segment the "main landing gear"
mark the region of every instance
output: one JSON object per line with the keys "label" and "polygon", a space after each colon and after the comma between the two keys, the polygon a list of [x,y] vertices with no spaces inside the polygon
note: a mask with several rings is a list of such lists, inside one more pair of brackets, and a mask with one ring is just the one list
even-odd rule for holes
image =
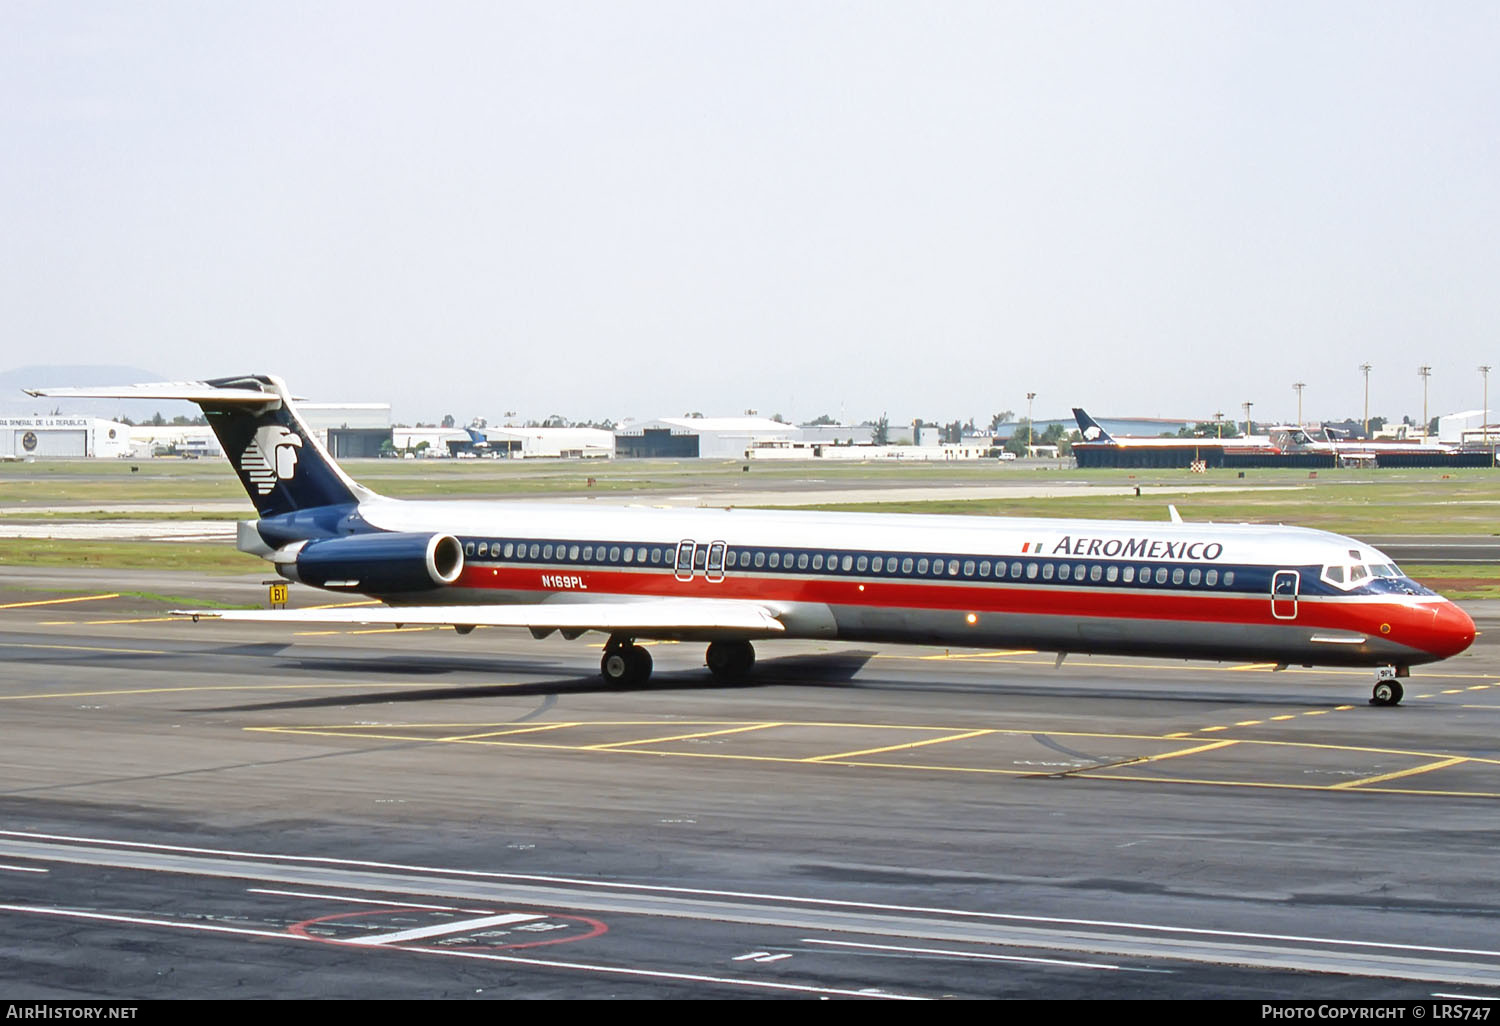
{"label": "main landing gear", "polygon": [[634,643],[634,639],[614,636],[606,643],[601,662],[601,675],[606,683],[617,686],[637,686],[645,683],[650,677],[654,662],[646,649]]}
{"label": "main landing gear", "polygon": [[1409,667],[1383,666],[1376,669],[1376,679],[1369,704],[1376,706],[1394,706],[1400,703],[1404,695],[1404,690],[1397,677],[1409,675]]}
{"label": "main landing gear", "polygon": [[[623,687],[633,687],[645,684],[651,676],[653,663],[650,653],[631,638],[617,635],[611,637],[605,646],[600,665],[601,676],[608,685]],[[738,683],[748,676],[755,662],[755,652],[750,642],[741,640],[711,642],[706,651],[706,661],[714,680],[724,683]]]}
{"label": "main landing gear", "polygon": [[715,680],[726,683],[736,683],[742,681],[749,673],[755,662],[755,653],[752,645],[748,640],[712,642],[706,650],[706,663]]}

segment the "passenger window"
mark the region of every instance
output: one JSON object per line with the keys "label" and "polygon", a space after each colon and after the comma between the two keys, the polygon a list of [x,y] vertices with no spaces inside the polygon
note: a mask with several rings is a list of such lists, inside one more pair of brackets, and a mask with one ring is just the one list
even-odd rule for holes
{"label": "passenger window", "polygon": [[949,576],[957,576],[959,569],[959,561],[955,559],[948,561],[948,572]]}
{"label": "passenger window", "polygon": [[1168,570],[1164,567],[1158,567],[1155,573],[1155,582],[1158,584],[1165,584],[1168,576]]}
{"label": "passenger window", "polygon": [[1117,581],[1119,574],[1119,568],[1113,564],[1106,568],[1106,579],[1108,583],[1113,583]]}
{"label": "passenger window", "polygon": [[531,543],[529,551],[530,558],[534,560],[538,558],[540,547],[538,543]]}
{"label": "passenger window", "polygon": [[1134,582],[1135,576],[1135,568],[1132,566],[1123,567],[1122,576],[1123,583],[1129,584]]}
{"label": "passenger window", "polygon": [[609,551],[608,560],[612,563],[618,563],[620,560],[620,549],[616,546],[612,546]]}
{"label": "passenger window", "polygon": [[1070,579],[1071,573],[1071,567],[1065,564],[1059,567],[1058,578],[1065,581]]}
{"label": "passenger window", "polygon": [[966,577],[973,577],[976,571],[976,562],[972,560],[966,560],[963,565],[963,575]]}
{"label": "passenger window", "polygon": [[653,547],[651,550],[651,564],[660,564],[662,552],[660,548]]}
{"label": "passenger window", "polygon": [[853,562],[852,557],[848,555],[843,555],[841,562],[841,568],[845,573],[851,570]]}
{"label": "passenger window", "polygon": [[902,573],[909,574],[913,572],[914,566],[914,562],[911,557],[907,557],[902,560],[901,569]]}
{"label": "passenger window", "polygon": [[[1096,582],[1100,580],[1102,575],[1102,568],[1097,564],[1090,567],[1090,580]],[[1111,576],[1110,580],[1113,580],[1113,576]],[[1111,571],[1114,569],[1111,566]]]}
{"label": "passenger window", "polygon": [[776,552],[769,553],[768,562],[769,568],[774,569],[778,568],[780,564],[780,554]]}
{"label": "passenger window", "polygon": [[1055,572],[1055,566],[1049,562],[1049,563],[1042,566],[1042,576],[1044,580],[1049,580],[1053,579]]}
{"label": "passenger window", "polygon": [[[1026,565],[1025,571],[1027,579],[1034,579],[1037,577],[1038,569],[1038,563],[1032,562]],[[1015,566],[1019,566],[1019,564],[1015,564]]]}
{"label": "passenger window", "polygon": [[808,568],[809,560],[807,553],[799,553],[797,560],[797,568],[800,570],[804,570]]}
{"label": "passenger window", "polygon": [[1185,576],[1185,572],[1180,568],[1174,568],[1171,575],[1172,585],[1180,585],[1183,583]]}
{"label": "passenger window", "polygon": [[872,559],[871,566],[872,572],[878,574],[882,573],[884,564],[883,557],[877,556]]}
{"label": "passenger window", "polygon": [[514,548],[513,543],[507,542],[504,547],[504,558],[509,559],[513,554]]}
{"label": "passenger window", "polygon": [[706,568],[708,557],[708,546],[700,544],[696,546],[693,558],[693,566],[696,571],[702,571]]}
{"label": "passenger window", "polygon": [[1189,574],[1188,583],[1192,586],[1196,586],[1200,583],[1201,575],[1201,571],[1195,567]]}
{"label": "passenger window", "polygon": [[485,556],[487,552],[487,543],[482,541],[478,543],[477,551],[477,555],[481,556]]}
{"label": "passenger window", "polygon": [[573,562],[577,562],[579,555],[579,546],[575,544],[570,546],[568,557],[569,561]]}
{"label": "passenger window", "polygon": [[919,574],[926,574],[929,566],[929,560],[925,558],[922,558],[917,561],[916,568],[916,572]]}
{"label": "passenger window", "polygon": [[820,571],[823,567],[824,558],[822,554],[818,553],[813,555],[812,566],[815,571]]}
{"label": "passenger window", "polygon": [[1233,586],[1235,575],[1233,571],[1225,571],[1224,576],[1224,585],[1227,587]]}
{"label": "passenger window", "polygon": [[1077,580],[1082,581],[1085,577],[1085,566],[1082,564],[1076,564],[1074,570],[1074,575]]}
{"label": "passenger window", "polygon": [[475,553],[475,545],[472,541],[465,544],[465,551],[466,555],[473,556]]}
{"label": "passenger window", "polygon": [[1215,569],[1209,569],[1205,575],[1205,584],[1210,587],[1216,586],[1218,579],[1218,571]]}
{"label": "passenger window", "polygon": [[623,559],[625,563],[632,563],[634,559],[634,550],[627,546],[623,551]]}
{"label": "passenger window", "polygon": [[756,568],[762,568],[765,564],[765,552],[759,550],[755,552],[754,559],[754,564]]}
{"label": "passenger window", "polygon": [[594,550],[592,545],[587,545],[583,547],[582,558],[584,562],[591,562],[593,559]]}
{"label": "passenger window", "polygon": [[980,577],[989,577],[991,570],[991,565],[990,561],[986,560],[979,563],[979,573]]}
{"label": "passenger window", "polygon": [[868,558],[862,555],[857,558],[856,565],[856,571],[862,573],[866,571],[868,567]]}
{"label": "passenger window", "polygon": [[543,558],[549,560],[552,558],[553,548],[552,544],[549,543],[543,546]]}
{"label": "passenger window", "polygon": [[[1014,579],[1020,579],[1022,572],[1022,564],[1019,561],[1010,563],[1010,577]],[[1027,576],[1032,578],[1034,575],[1028,571]]]}

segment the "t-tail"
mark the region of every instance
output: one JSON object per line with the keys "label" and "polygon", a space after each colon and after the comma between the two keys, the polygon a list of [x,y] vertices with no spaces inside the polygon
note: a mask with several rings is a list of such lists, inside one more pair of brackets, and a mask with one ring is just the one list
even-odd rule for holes
{"label": "t-tail", "polygon": [[1116,440],[1096,421],[1081,408],[1074,408],[1073,412],[1084,442],[1102,442],[1110,444],[1117,444]]}
{"label": "t-tail", "polygon": [[29,395],[57,397],[183,400],[198,403],[262,519],[317,508],[350,506],[375,495],[344,474],[298,415],[292,397],[283,380],[267,374],[198,381],[84,388],[26,389]]}

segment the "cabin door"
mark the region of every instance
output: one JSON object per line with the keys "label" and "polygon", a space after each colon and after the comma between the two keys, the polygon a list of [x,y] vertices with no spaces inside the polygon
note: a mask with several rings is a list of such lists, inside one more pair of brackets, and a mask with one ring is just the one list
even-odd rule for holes
{"label": "cabin door", "polygon": [[1273,617],[1280,620],[1294,620],[1297,615],[1297,602],[1300,579],[1299,571],[1281,570],[1273,575],[1271,601]]}

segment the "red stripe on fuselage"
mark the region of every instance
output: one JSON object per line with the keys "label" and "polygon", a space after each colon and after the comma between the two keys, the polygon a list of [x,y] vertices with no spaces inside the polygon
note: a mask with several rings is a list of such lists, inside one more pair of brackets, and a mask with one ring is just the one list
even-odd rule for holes
{"label": "red stripe on fuselage", "polygon": [[[1422,603],[1341,601],[1336,597],[1299,600],[1293,621],[1272,616],[1271,596],[1207,590],[1189,592],[1079,586],[1067,587],[1017,583],[924,582],[731,575],[712,583],[700,576],[680,582],[669,569],[646,571],[570,569],[559,572],[551,567],[465,566],[455,587],[530,592],[540,596],[571,592],[602,596],[639,596],[817,603],[830,605],[1122,619],[1146,621],[1284,625],[1361,633],[1427,649],[1419,638],[1432,627],[1434,600]],[[544,586],[543,578],[577,579],[579,587]]]}

